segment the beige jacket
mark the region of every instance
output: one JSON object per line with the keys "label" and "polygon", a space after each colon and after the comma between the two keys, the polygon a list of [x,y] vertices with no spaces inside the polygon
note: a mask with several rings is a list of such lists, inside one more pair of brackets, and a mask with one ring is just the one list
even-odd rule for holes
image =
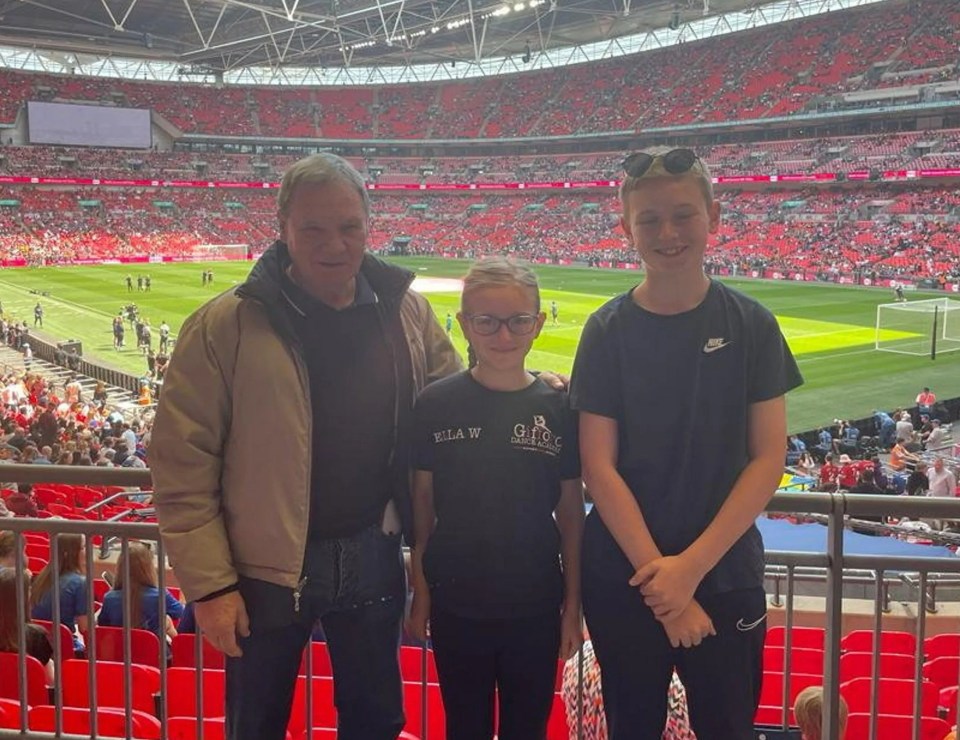
{"label": "beige jacket", "polygon": [[[162,391],[149,452],[159,524],[165,546],[187,600],[194,600],[236,583],[238,574],[294,588],[301,573],[309,523],[312,416],[307,368],[294,342],[283,332],[278,277],[286,249],[281,245],[269,249],[240,290],[226,292],[203,306],[186,321],[178,337]],[[415,380],[407,398],[401,395],[397,405],[409,410],[419,390],[431,381],[458,371],[461,362],[425,298],[409,290],[412,274],[367,255],[361,270],[382,300],[383,311],[398,310]]]}

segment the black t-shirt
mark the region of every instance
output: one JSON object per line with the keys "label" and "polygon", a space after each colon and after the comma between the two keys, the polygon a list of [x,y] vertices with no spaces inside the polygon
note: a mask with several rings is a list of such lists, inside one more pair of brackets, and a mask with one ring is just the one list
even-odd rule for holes
{"label": "black t-shirt", "polygon": [[[757,302],[713,280],[704,300],[695,309],[676,315],[656,315],[637,305],[627,293],[612,299],[589,318],[582,335],[574,367],[571,396],[573,408],[614,419],[618,424],[619,450],[617,469],[636,498],[655,543],[664,555],[679,554],[703,532],[716,515],[748,461],[748,412],[750,404],[775,398],[802,383],[801,375],[772,314]],[[697,592],[698,596],[763,585],[763,544],[757,528],[751,527],[703,580]],[[594,509],[588,518],[583,557],[593,559],[602,575],[625,583],[634,570]]]}
{"label": "black t-shirt", "polygon": [[416,407],[413,458],[415,469],[432,471],[436,525],[424,554],[424,568],[434,604],[446,610],[475,618],[500,618],[541,613],[559,607],[563,593],[559,554],[559,534],[553,514],[560,497],[560,481],[580,477],[576,416],[569,408],[567,396],[536,380],[523,390],[505,392],[488,390],[465,371],[432,384],[420,394]]}
{"label": "black t-shirt", "polygon": [[392,347],[376,297],[370,292],[370,297],[342,310],[333,309],[314,299],[285,277],[284,289],[288,297],[287,311],[301,345],[309,376],[312,424],[311,494],[309,536],[315,540],[351,536],[378,522],[393,492],[390,462],[395,439],[396,392],[400,358]]}

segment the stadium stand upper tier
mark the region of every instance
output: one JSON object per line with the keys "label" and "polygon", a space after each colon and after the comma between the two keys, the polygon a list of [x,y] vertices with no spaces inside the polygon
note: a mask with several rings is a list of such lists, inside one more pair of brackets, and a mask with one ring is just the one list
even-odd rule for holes
{"label": "stadium stand upper tier", "polygon": [[830,97],[854,92],[897,89],[900,102],[924,100],[923,86],[954,79],[960,38],[960,0],[911,0],[828,14],[600,62],[500,77],[433,84],[345,88],[291,88],[215,87],[0,71],[0,122],[12,123],[27,100],[92,101],[154,110],[186,134],[353,139],[488,138],[592,133],[781,116],[797,113]]}
{"label": "stadium stand upper tier", "polygon": [[[960,164],[960,130],[939,130],[875,136],[862,136],[725,144],[697,149],[715,176],[838,173],[916,169],[957,168]],[[118,150],[75,147],[30,146],[0,146],[0,175],[39,177],[81,176],[112,179],[190,180],[207,179],[248,182],[278,181],[284,171],[298,159],[296,155],[260,154],[237,154],[214,152]],[[621,154],[599,153],[555,155],[413,158],[347,158],[371,183],[394,184],[432,184],[482,182],[539,182],[613,180],[621,178]]]}

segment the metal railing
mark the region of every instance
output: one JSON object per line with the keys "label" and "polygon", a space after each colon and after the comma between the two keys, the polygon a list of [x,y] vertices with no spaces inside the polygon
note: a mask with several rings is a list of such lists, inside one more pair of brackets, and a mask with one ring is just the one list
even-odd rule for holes
{"label": "metal railing", "polygon": [[[912,626],[916,635],[911,740],[921,738],[921,701],[924,639],[927,629],[929,587],[935,578],[960,578],[960,558],[885,556],[844,553],[843,544],[844,521],[848,516],[889,515],[960,520],[960,500],[818,493],[778,493],[767,508],[769,512],[819,514],[827,516],[827,547],[824,553],[767,552],[768,576],[775,575],[784,586],[778,598],[771,603],[771,615],[783,605],[785,640],[780,731],[788,729],[793,669],[796,584],[815,570],[825,582],[824,707],[823,738],[838,739],[843,577],[874,585],[872,681],[879,681],[884,610],[884,583],[907,575],[916,586],[917,607]],[[94,537],[120,537],[122,576],[129,583],[129,550],[132,539],[154,542],[158,563],[159,596],[157,607],[161,635],[167,612],[164,596],[168,580],[164,548],[155,524],[17,518],[0,522],[0,527],[14,531],[17,542],[16,570],[21,579],[26,574],[25,533],[78,534],[84,538],[86,572],[90,578],[98,569],[94,559]],[[64,661],[68,659],[56,630],[63,610],[58,588],[52,589],[54,681],[48,696],[54,708],[54,735],[28,729],[28,675],[26,655],[26,625],[19,625],[18,663],[20,716],[19,728],[0,729],[0,738],[98,737],[98,700],[97,661],[89,659],[85,667],[89,687],[90,733],[78,737],[64,732]],[[5,465],[2,478],[17,481],[150,486],[149,471],[72,467]],[[123,595],[122,677],[124,734],[128,738],[137,737],[133,702],[135,687],[129,589]],[[204,696],[202,639],[194,641],[194,682],[198,738],[203,738],[202,718],[224,716],[223,707],[211,708],[209,696]],[[429,731],[431,713],[437,711],[438,694],[428,691],[427,650],[423,647],[419,703],[421,740],[443,740]],[[165,640],[161,639],[156,671],[160,682],[153,715],[160,723],[159,737],[167,739],[168,666]],[[306,738],[313,737],[314,697],[313,649],[305,657]],[[93,586],[86,590],[86,655],[98,656]],[[877,738],[878,708],[877,683],[873,683],[869,740]],[[583,702],[579,698],[570,737],[584,738]],[[57,536],[50,536],[50,563],[58,563],[59,547]],[[578,697],[583,695],[584,666],[582,656],[575,667],[579,678]],[[960,715],[960,699],[950,711],[952,725]],[[18,592],[18,609],[26,609],[22,593]]]}

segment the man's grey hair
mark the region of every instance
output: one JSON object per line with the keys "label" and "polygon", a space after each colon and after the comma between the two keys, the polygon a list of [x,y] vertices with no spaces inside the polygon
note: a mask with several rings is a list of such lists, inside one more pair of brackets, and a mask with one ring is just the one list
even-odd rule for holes
{"label": "man's grey hair", "polygon": [[298,187],[303,184],[318,185],[340,182],[355,188],[362,200],[365,212],[369,216],[370,209],[369,198],[363,177],[346,159],[330,153],[318,153],[299,160],[289,167],[283,175],[278,197],[278,215],[283,220],[288,214],[291,202]]}

